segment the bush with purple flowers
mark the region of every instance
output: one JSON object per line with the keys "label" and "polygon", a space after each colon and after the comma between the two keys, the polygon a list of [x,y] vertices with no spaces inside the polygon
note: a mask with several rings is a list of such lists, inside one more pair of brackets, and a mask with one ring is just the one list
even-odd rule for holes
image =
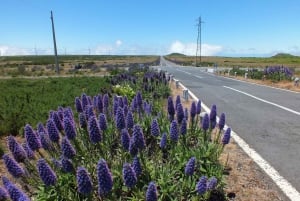
{"label": "bush with purple flowers", "polygon": [[[24,192],[34,200],[88,200],[145,200],[149,201],[164,200],[208,200],[210,195],[215,191],[222,192],[223,185],[222,178],[223,168],[218,159],[224,147],[229,141],[230,136],[228,132],[218,131],[224,138],[217,140],[209,140],[204,136],[211,136],[212,131],[209,127],[210,119],[207,113],[202,122],[197,116],[201,110],[201,101],[194,102],[191,111],[183,109],[178,97],[176,101],[170,96],[167,76],[164,72],[144,71],[132,73],[125,73],[106,78],[114,85],[127,85],[136,92],[133,96],[131,90],[128,95],[125,90],[120,94],[115,94],[110,91],[90,96],[85,93],[75,98],[74,109],[59,107],[58,111],[51,111],[52,115],[57,114],[55,118],[51,116],[45,124],[40,123],[36,129],[27,124],[25,128],[26,143],[23,148],[11,137],[8,145],[10,153],[5,154],[3,158],[8,171],[13,177],[17,177],[21,184],[26,181],[30,188],[25,188],[21,185]],[[9,184],[2,196],[10,196],[14,189]],[[222,122],[218,125],[221,127],[226,122]],[[166,109],[161,107],[166,104]],[[74,118],[74,112],[78,118]],[[62,123],[62,128],[58,123]],[[23,193],[18,191],[18,195]]]}

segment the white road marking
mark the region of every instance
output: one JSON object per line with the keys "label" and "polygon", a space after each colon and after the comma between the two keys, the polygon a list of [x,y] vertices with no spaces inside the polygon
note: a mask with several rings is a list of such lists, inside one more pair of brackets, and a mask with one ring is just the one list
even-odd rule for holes
{"label": "white road marking", "polygon": [[179,69],[176,70],[184,73],[185,73],[189,75],[191,75],[191,73],[189,72],[184,71]]}
{"label": "white road marking", "polygon": [[[255,163],[270,177],[283,192],[291,201],[299,201],[300,199],[300,194],[285,178],[281,176],[275,168],[274,168],[264,159],[252,148],[240,137],[232,130],[231,131],[231,135],[232,137],[235,141],[243,150],[250,158],[252,158]],[[210,113],[210,109],[202,102],[201,105],[207,113]],[[189,94],[194,100],[196,101],[200,100],[189,90]],[[228,129],[228,125],[224,125],[224,130]],[[186,89],[186,87],[181,83],[179,83],[182,87]],[[218,123],[219,119],[217,116],[217,121]]]}
{"label": "white road marking", "polygon": [[195,77],[199,78],[200,79],[204,78],[203,77],[195,75]]}
{"label": "white road marking", "polygon": [[229,89],[243,94],[255,99],[268,104],[272,105],[287,111],[295,114],[300,116],[300,112],[296,111],[286,107],[280,105],[266,100],[260,98],[245,92],[226,86],[222,86]]}

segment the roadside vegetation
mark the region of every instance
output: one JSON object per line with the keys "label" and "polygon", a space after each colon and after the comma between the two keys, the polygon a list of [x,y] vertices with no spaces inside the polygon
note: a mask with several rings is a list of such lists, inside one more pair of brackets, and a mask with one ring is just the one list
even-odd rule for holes
{"label": "roadside vegetation", "polygon": [[[282,66],[289,67],[293,72],[299,73],[300,69],[300,57],[288,54],[281,53],[270,57],[228,57],[202,56],[201,62],[202,60],[201,66],[208,66],[212,67],[216,64],[221,67],[238,68],[264,68],[268,66]],[[164,57],[167,59],[180,65],[189,66],[195,66],[195,56],[188,56],[180,54],[171,54]],[[198,66],[200,66],[199,57],[198,58]]]}
{"label": "roadside vegetation", "polygon": [[[164,72],[158,72],[142,70],[136,70],[129,73],[120,73],[114,76],[107,77],[88,84],[93,85],[99,90],[87,90],[75,95],[71,104],[57,104],[56,109],[50,108],[46,119],[41,119],[39,124],[29,121],[24,124],[24,139],[17,140],[12,136],[8,136],[8,150],[2,158],[9,174],[2,177],[3,184],[7,197],[15,196],[24,200],[70,200],[74,201],[85,200],[144,200],[148,201],[165,200],[225,200],[223,176],[224,168],[219,162],[219,157],[230,138],[230,128],[224,132],[222,130],[225,124],[225,115],[221,114],[219,123],[216,122],[217,108],[214,104],[211,109],[211,113],[200,118],[201,106],[201,101],[192,103],[191,108],[183,108],[180,96],[170,97],[169,79]],[[102,83],[110,83],[112,87],[108,87]]]}

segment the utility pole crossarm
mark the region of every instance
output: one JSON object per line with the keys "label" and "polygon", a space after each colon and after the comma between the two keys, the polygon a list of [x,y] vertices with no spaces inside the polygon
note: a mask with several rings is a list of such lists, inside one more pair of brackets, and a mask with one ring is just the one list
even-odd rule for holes
{"label": "utility pole crossarm", "polygon": [[55,62],[57,74],[59,74],[59,66],[57,52],[57,48],[56,43],[55,32],[54,25],[53,14],[51,10],[51,16],[52,28],[53,40],[54,46]]}

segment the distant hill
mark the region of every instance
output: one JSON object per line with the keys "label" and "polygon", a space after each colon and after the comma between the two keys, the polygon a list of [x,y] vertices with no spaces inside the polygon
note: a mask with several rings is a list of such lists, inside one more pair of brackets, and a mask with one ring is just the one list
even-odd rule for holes
{"label": "distant hill", "polygon": [[166,56],[186,56],[186,55],[179,53],[172,53],[168,55]]}
{"label": "distant hill", "polygon": [[285,53],[279,53],[275,55],[270,58],[290,58],[299,57],[291,54]]}

